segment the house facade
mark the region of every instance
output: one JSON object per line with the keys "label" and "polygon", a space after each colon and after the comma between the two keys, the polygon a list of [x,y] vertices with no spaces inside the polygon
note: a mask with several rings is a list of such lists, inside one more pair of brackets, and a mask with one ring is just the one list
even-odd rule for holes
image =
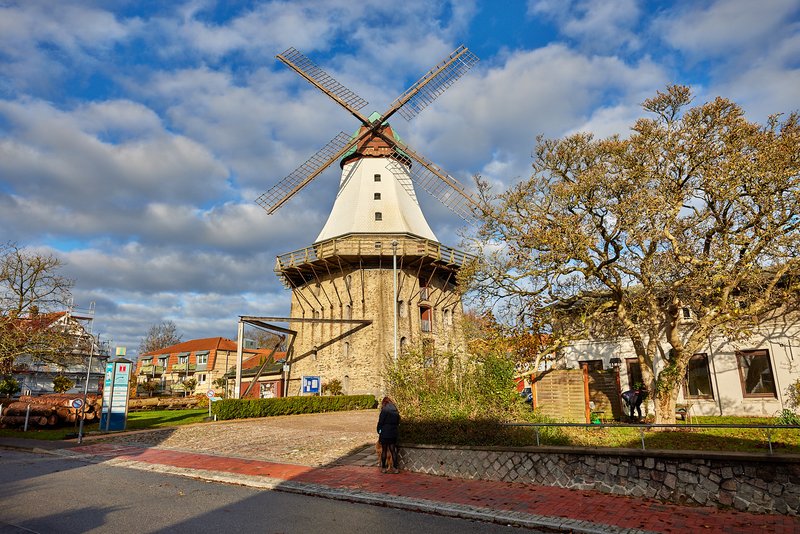
{"label": "house facade", "polygon": [[83,392],[88,379],[88,392],[97,392],[104,378],[106,360],[110,357],[110,347],[108,343],[100,342],[99,338],[91,334],[92,313],[83,314],[70,310],[60,312],[45,313],[23,319],[29,322],[31,327],[57,331],[65,334],[66,346],[57,354],[51,354],[46,357],[24,354],[16,358],[12,370],[12,377],[18,381],[23,395],[40,395],[54,392],[53,379],[57,376],[63,376],[71,380],[74,385],[70,391]]}
{"label": "house facade", "polygon": [[[236,365],[237,351],[236,341],[220,337],[213,337],[186,341],[161,349],[140,355],[136,367],[137,384],[153,381],[157,382],[159,393],[184,393],[183,382],[192,379],[196,380],[195,392],[204,392],[212,390],[219,394],[229,394],[225,386],[214,386],[215,380],[223,378],[228,371]],[[247,348],[243,350],[246,360],[263,355],[267,355],[271,352],[265,349]]]}
{"label": "house facade", "polygon": [[[678,403],[691,405],[691,415],[774,416],[787,406],[787,387],[800,379],[800,315],[792,314],[764,321],[745,338],[733,340],[720,335],[711,335],[702,351],[692,356],[679,392]],[[630,389],[637,383],[643,382],[641,368],[630,340],[621,338],[613,341],[598,341],[584,340],[575,343],[564,351],[562,367],[577,369],[585,365],[592,370],[610,369],[619,366],[622,391]],[[684,321],[691,321],[691,311],[684,310]],[[663,360],[657,359],[655,365],[657,370],[663,369]]]}

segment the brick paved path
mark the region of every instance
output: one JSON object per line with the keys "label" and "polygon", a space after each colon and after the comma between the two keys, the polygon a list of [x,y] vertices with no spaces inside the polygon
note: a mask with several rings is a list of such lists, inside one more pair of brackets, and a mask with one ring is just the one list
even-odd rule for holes
{"label": "brick paved path", "polygon": [[234,483],[237,476],[263,477],[280,490],[282,482],[294,491],[305,486],[312,495],[322,489],[339,491],[340,498],[355,500],[360,491],[363,495],[378,496],[388,503],[409,499],[431,502],[436,507],[451,509],[456,505],[486,511],[487,518],[492,519],[492,511],[508,513],[505,517],[563,518],[561,528],[575,526],[575,530],[587,532],[622,531],[626,529],[668,533],[700,532],[719,533],[800,533],[800,518],[780,515],[762,515],[712,509],[664,504],[657,501],[605,494],[598,492],[492,481],[463,480],[408,472],[392,475],[381,474],[376,467],[367,467],[362,464],[374,461],[368,449],[353,462],[316,468],[308,466],[122,444],[98,443],[69,449],[65,454],[84,455],[101,460],[110,459],[190,470],[195,477],[200,473],[228,474]]}

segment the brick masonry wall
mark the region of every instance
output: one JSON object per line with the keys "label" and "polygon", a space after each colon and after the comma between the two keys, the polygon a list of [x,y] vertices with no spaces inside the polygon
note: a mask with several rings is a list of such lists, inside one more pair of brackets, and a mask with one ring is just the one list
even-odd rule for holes
{"label": "brick masonry wall", "polygon": [[[371,325],[328,346],[319,350],[315,356],[309,356],[292,364],[292,374],[289,384],[289,395],[300,394],[300,377],[304,375],[322,376],[323,382],[333,378],[341,379],[346,394],[368,394],[381,395],[384,390],[382,375],[387,361],[393,354],[393,326],[394,316],[391,258],[386,268],[366,269],[342,269],[320,276],[318,281],[292,290],[291,317],[334,319],[367,319],[374,321]],[[463,352],[462,318],[463,310],[460,294],[437,277],[430,281],[427,304],[433,308],[433,327],[431,332],[421,332],[419,307],[421,300],[419,281],[414,270],[398,268],[398,299],[404,308],[398,315],[398,340],[404,338],[408,347],[418,348],[424,339],[430,339],[439,351]],[[293,350],[295,355],[300,355],[344,333],[355,325],[292,323],[289,327],[298,331]],[[450,316],[445,322],[445,309]]]}
{"label": "brick masonry wall", "polygon": [[695,451],[645,451],[633,449],[597,450],[546,447],[536,448],[474,448],[413,445],[402,445],[399,457],[402,469],[430,474],[471,479],[501,480],[578,489],[588,489],[617,494],[652,498],[667,502],[719,507],[751,512],[796,515],[800,514],[800,455],[763,455],[739,453],[716,453],[702,454]]}

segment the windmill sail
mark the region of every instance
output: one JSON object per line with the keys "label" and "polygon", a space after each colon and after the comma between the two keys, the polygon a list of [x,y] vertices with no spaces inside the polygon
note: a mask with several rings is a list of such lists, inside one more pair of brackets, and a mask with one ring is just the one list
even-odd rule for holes
{"label": "windmill sail", "polygon": [[477,63],[478,58],[462,45],[458,48],[446,59],[427,73],[404,93],[397,98],[389,110],[397,110],[406,120],[410,120],[416,116]]}
{"label": "windmill sail", "polygon": [[270,214],[275,211],[309,182],[345,153],[353,142],[350,136],[341,131],[326,145],[290,174],[256,199],[256,203],[260,205]]}

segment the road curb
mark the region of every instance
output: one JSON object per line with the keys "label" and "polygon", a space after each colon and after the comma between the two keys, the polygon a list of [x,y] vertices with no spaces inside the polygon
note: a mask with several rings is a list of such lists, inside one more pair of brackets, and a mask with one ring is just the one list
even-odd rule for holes
{"label": "road curb", "polygon": [[237,474],[199,469],[177,467],[126,459],[110,458],[106,456],[83,454],[67,450],[44,451],[68,458],[119,467],[169,474],[213,482],[313,496],[356,503],[486,522],[526,528],[535,528],[559,532],[573,532],[583,534],[652,534],[651,531],[626,528],[587,521],[492,509],[460,504],[412,498],[347,488],[338,488],[324,485],[252,475]]}

